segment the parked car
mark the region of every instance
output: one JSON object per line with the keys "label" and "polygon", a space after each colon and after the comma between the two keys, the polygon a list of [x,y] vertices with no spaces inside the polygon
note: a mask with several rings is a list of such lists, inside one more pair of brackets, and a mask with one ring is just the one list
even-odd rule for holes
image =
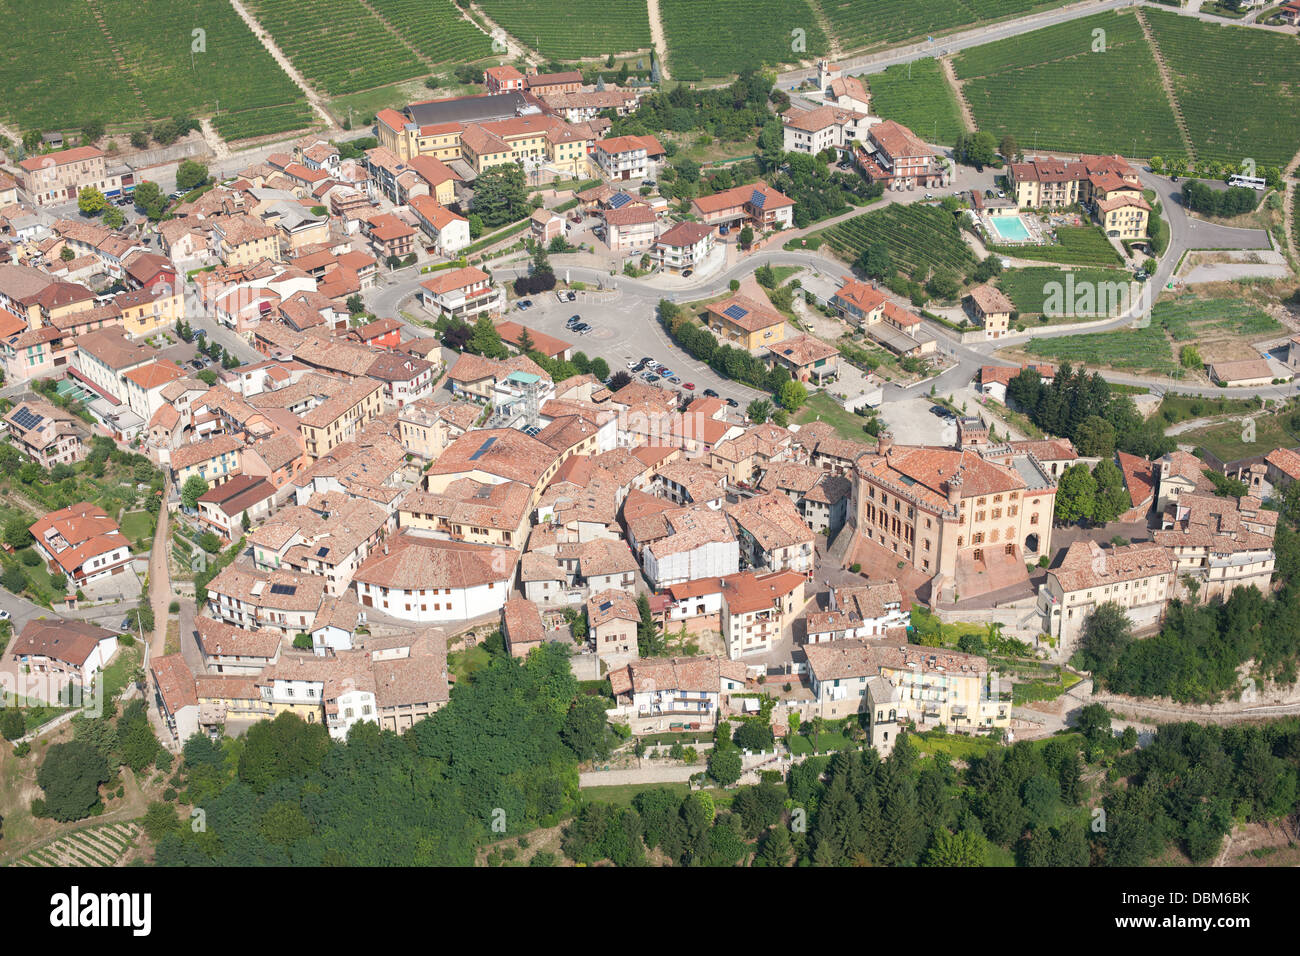
{"label": "parked car", "polygon": [[125,616],[122,620],[118,629],[122,631],[130,631],[132,624],[130,616]]}
{"label": "parked car", "polygon": [[576,299],[576,292],[570,290],[567,294],[567,302],[574,302]]}
{"label": "parked car", "polygon": [[647,179],[642,181],[641,185],[646,186],[653,187],[657,185],[655,180],[651,179]]}
{"label": "parked car", "polygon": [[655,375],[651,373],[644,373],[643,377],[646,382],[652,384],[659,381],[659,376]]}
{"label": "parked car", "polygon": [[573,331],[581,335],[589,334],[593,327],[585,323],[581,323],[578,325],[573,327]]}
{"label": "parked car", "polygon": [[520,300],[517,304],[519,309],[522,311],[525,311],[531,307],[533,303],[529,300]]}
{"label": "parked car", "polygon": [[571,328],[582,323],[582,319],[580,315],[575,314],[566,321],[566,326]]}
{"label": "parked car", "polygon": [[629,360],[626,364],[626,368],[630,371],[639,371],[641,367],[636,362]]}
{"label": "parked car", "polygon": [[682,387],[687,390],[693,391],[697,388],[694,382],[688,382],[684,383]]}
{"label": "parked car", "polygon": [[682,271],[681,276],[684,278],[688,278],[693,274],[693,270],[688,268]]}
{"label": "parked car", "polygon": [[929,200],[933,200],[934,196],[930,193],[926,193],[923,198],[928,201]]}
{"label": "parked car", "polygon": [[724,400],[728,406],[734,408],[738,407],[739,402],[733,398],[728,397]]}
{"label": "parked car", "polygon": [[10,612],[4,609],[0,609],[0,621],[10,620],[11,616]]}
{"label": "parked car", "polygon": [[666,376],[668,382],[675,385],[681,383],[680,379],[674,375]]}
{"label": "parked car", "polygon": [[703,396],[708,397],[716,398],[720,397],[718,393],[714,390],[710,388],[707,388],[702,391]]}

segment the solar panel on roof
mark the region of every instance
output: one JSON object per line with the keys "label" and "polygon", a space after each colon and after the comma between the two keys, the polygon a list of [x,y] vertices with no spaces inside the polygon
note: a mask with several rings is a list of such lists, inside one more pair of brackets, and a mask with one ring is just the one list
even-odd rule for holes
{"label": "solar panel on roof", "polygon": [[290,595],[296,594],[296,585],[278,584],[272,584],[271,589],[271,594]]}
{"label": "solar panel on roof", "polygon": [[748,314],[748,310],[738,305],[731,305],[722,313],[727,317],[733,320],[739,320]]}
{"label": "solar panel on roof", "polygon": [[15,412],[12,417],[15,424],[23,430],[30,430],[38,425],[44,420],[42,416],[36,414],[26,407],[22,407]]}
{"label": "solar panel on roof", "polygon": [[751,204],[760,209],[764,207],[765,201],[765,194],[758,190],[754,190],[751,196]]}
{"label": "solar panel on roof", "polygon": [[475,453],[470,456],[469,460],[472,461],[476,460],[486,452],[495,442],[497,436],[491,436],[485,440],[483,444]]}
{"label": "solar panel on roof", "polygon": [[632,201],[632,197],[627,193],[619,192],[610,197],[609,202],[610,207],[614,209],[620,209],[625,205]]}
{"label": "solar panel on roof", "polygon": [[602,603],[599,607],[599,611],[605,611],[609,610],[612,606],[612,601],[607,601]]}
{"label": "solar panel on roof", "polygon": [[324,557],[329,554],[330,549],[329,547],[321,547],[316,554],[317,557]]}

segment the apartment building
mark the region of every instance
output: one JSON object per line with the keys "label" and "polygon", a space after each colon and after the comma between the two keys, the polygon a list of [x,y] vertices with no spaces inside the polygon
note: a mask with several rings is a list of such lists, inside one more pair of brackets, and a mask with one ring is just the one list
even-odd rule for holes
{"label": "apartment building", "polygon": [[86,188],[95,188],[109,198],[121,195],[125,181],[129,189],[134,187],[133,173],[126,167],[109,167],[105,153],[94,146],[81,146],[24,159],[16,165],[17,186],[39,207],[76,201],[80,191]]}
{"label": "apartment building", "polygon": [[364,378],[340,384],[337,390],[311,409],[299,415],[300,428],[307,456],[315,461],[339,445],[352,439],[360,428],[384,411],[384,383],[370,378]]}
{"label": "apartment building", "polygon": [[785,570],[760,575],[747,571],[722,577],[721,627],[730,660],[738,660],[749,655],[768,652],[780,641],[784,631],[805,606],[805,575]]}
{"label": "apartment building", "polygon": [[655,241],[653,255],[664,269],[671,273],[680,273],[697,268],[713,251],[715,243],[715,229],[707,224],[688,221],[683,221],[663,232]]}
{"label": "apartment building", "polygon": [[254,568],[266,571],[285,569],[324,578],[324,594],[334,598],[349,589],[355,571],[397,526],[397,517],[372,501],[335,494],[314,494],[305,505],[292,505],[279,511],[246,536],[252,548]]}
{"label": "apartment building", "polygon": [[868,714],[868,743],[885,756],[892,751],[899,732],[910,722],[918,731],[942,727],[951,732],[970,733],[1010,727],[1011,703],[1010,694],[990,686],[988,662],[983,657],[921,646],[873,643],[848,640],[806,646],[809,676],[819,715],[829,720],[860,713]]}
{"label": "apartment building", "polygon": [[758,234],[793,227],[794,201],[766,184],[759,182],[751,185],[739,186],[692,200],[692,214],[707,224],[730,232],[750,225]]}
{"label": "apartment building", "polygon": [[865,142],[858,144],[854,150],[855,161],[865,177],[872,182],[881,181],[890,189],[907,189],[941,187],[950,184],[953,174],[952,167],[910,129],[892,120],[884,120],[868,128]]}
{"label": "apartment building", "polygon": [[813,571],[815,560],[814,548],[815,536],[812,530],[803,520],[794,502],[784,493],[769,493],[746,498],[724,508],[734,528],[741,552],[749,567],[769,571],[790,571],[807,575]]}
{"label": "apartment building", "polygon": [[488,614],[498,614],[508,598],[518,556],[515,550],[425,536],[421,533],[404,529],[389,538],[361,564],[354,575],[354,586],[361,606],[375,608],[400,619],[420,623],[458,622]]}
{"label": "apartment building", "polygon": [[845,150],[864,138],[869,128],[880,120],[849,106],[824,105],[808,110],[791,107],[781,114],[783,123],[784,151],[816,155],[827,149]]}
{"label": "apartment building", "polygon": [[248,630],[269,629],[289,637],[312,631],[316,616],[322,605],[326,581],[323,577],[301,574],[286,570],[262,571],[236,563],[221,570],[207,587],[207,609],[210,616]]}
{"label": "apartment building", "polygon": [[442,272],[421,284],[420,298],[424,307],[436,315],[462,318],[472,323],[480,314],[490,314],[500,311],[504,304],[504,292],[493,284],[490,275],[475,267],[467,266]]}
{"label": "apartment building", "polygon": [[592,158],[601,176],[606,179],[617,181],[643,180],[650,177],[653,168],[648,157],[648,147],[641,137],[631,136],[620,136],[609,139],[597,140],[594,144]]}
{"label": "apartment building", "polygon": [[1040,587],[1038,605],[1043,618],[1043,631],[1057,640],[1061,659],[1069,659],[1092,612],[1102,603],[1115,603],[1121,606],[1136,629],[1158,626],[1175,589],[1176,577],[1170,554],[1164,546],[1155,542],[1141,542],[1105,549],[1090,540],[1071,543],[1059,566],[1048,571],[1046,582]]}

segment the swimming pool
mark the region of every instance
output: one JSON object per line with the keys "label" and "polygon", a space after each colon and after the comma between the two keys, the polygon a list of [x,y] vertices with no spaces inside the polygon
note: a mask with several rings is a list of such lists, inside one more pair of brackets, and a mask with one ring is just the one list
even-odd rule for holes
{"label": "swimming pool", "polygon": [[1014,216],[989,216],[988,221],[990,228],[1003,242],[1026,242],[1031,238],[1028,228],[1020,215]]}

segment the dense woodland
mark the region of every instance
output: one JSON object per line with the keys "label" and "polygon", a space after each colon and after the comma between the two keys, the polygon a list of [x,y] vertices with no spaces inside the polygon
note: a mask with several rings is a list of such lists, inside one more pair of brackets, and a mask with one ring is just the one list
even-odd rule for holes
{"label": "dense woodland", "polygon": [[1008,402],[1028,415],[1034,424],[1049,434],[1068,438],[1073,441],[1080,455],[1109,458],[1118,450],[1144,457],[1155,458],[1174,450],[1176,442],[1164,435],[1159,423],[1143,421],[1131,398],[1113,391],[1099,373],[1091,373],[1082,365],[1076,370],[1067,362],[1061,364],[1052,382],[1044,383],[1037,370],[1025,369],[1008,383],[1007,392]]}

